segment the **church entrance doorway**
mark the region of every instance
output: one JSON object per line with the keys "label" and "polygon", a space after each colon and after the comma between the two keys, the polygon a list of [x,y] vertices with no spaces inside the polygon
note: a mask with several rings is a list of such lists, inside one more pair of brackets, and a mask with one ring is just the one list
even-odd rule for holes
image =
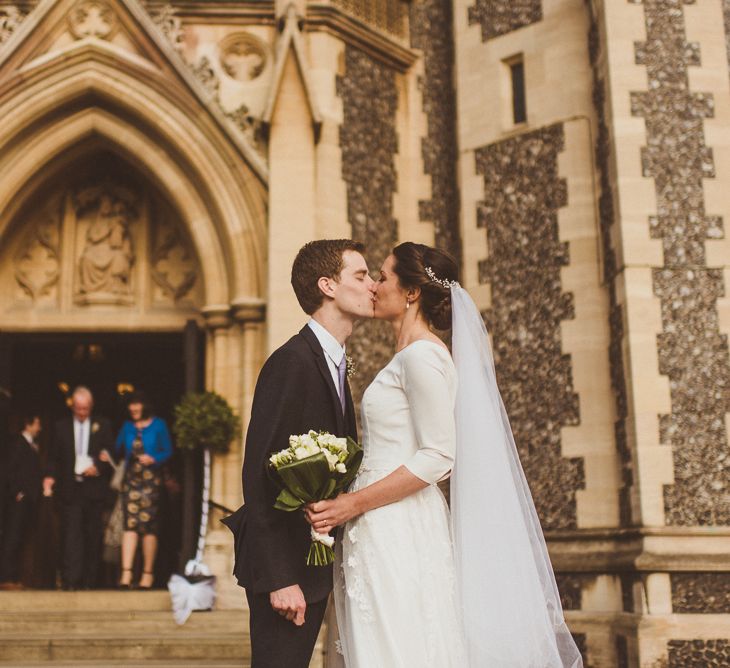
{"label": "church entrance doorway", "polygon": [[[108,418],[116,435],[127,416],[125,395],[134,390],[143,390],[153,404],[156,415],[164,419],[172,431],[173,409],[193,379],[202,379],[203,345],[192,322],[184,332],[124,333],[7,333],[2,335],[4,364],[0,365],[5,376],[0,382],[11,394],[8,424],[12,432],[19,429],[22,414],[39,414],[44,425],[39,444],[42,457],[47,457],[54,423],[68,414],[68,402],[75,386],[88,386],[95,398],[94,413]],[[156,586],[164,586],[171,573],[178,569],[183,529],[182,509],[183,461],[177,452],[165,467],[160,514],[159,552],[156,562]],[[61,533],[55,501],[45,500],[41,503],[35,537],[25,558],[24,582],[29,587],[55,588],[59,563]],[[99,583],[101,587],[113,586],[118,579],[119,549],[107,539]],[[110,514],[116,500],[116,493],[110,489],[107,507]],[[187,518],[188,524],[196,518]]]}

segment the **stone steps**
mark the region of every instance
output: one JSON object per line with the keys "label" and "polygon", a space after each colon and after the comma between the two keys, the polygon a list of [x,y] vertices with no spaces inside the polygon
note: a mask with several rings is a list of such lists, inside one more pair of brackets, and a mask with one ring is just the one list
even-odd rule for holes
{"label": "stone steps", "polygon": [[102,662],[77,660],[69,662],[65,661],[55,661],[51,663],[29,663],[25,662],[17,663],[0,662],[0,666],[4,668],[48,668],[51,664],[55,668],[170,668],[250,668],[250,662],[246,660],[242,662],[220,661],[212,661],[196,659],[191,661],[177,659],[168,661],[155,661],[133,662],[126,660],[118,661],[114,660],[110,661],[106,660]]}
{"label": "stone steps", "polygon": [[250,646],[247,630],[249,613],[241,609],[193,613],[185,625],[177,626],[172,616],[169,593],[162,591],[143,592],[137,591],[49,592],[40,591],[0,592],[0,666],[75,666],[82,667],[145,666],[209,667],[249,666]]}
{"label": "stone steps", "polygon": [[[243,609],[194,612],[184,625],[178,626],[173,619],[169,594],[164,591],[99,591],[71,592],[24,591],[20,592],[0,592],[0,667],[45,668],[49,666],[81,668],[113,668],[117,666],[128,668],[250,668],[250,643],[248,635],[248,611]],[[325,629],[322,629],[310,668],[322,668]]]}
{"label": "stone steps", "polygon": [[3,638],[8,634],[34,634],[41,628],[45,634],[58,635],[66,633],[88,633],[92,628],[95,633],[110,633],[122,629],[129,634],[135,632],[148,633],[152,632],[182,634],[193,631],[222,632],[231,632],[235,630],[242,634],[248,630],[248,612],[244,610],[207,612],[194,612],[182,627],[176,624],[170,611],[104,611],[102,615],[97,611],[41,612],[3,612],[0,600],[0,634]]}
{"label": "stone steps", "polygon": [[250,647],[247,635],[240,633],[185,632],[180,634],[138,633],[129,635],[121,633],[111,634],[99,634],[93,633],[53,635],[45,634],[2,634],[0,646],[0,665],[64,661],[68,662],[93,661],[97,662],[124,661],[146,662],[150,660],[219,661],[238,662],[242,663],[250,658]]}

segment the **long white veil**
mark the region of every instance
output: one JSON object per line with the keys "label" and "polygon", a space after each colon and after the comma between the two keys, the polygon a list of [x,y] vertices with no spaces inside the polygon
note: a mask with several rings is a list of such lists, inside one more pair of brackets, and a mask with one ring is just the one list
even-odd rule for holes
{"label": "long white veil", "polygon": [[520,462],[507,415],[498,389],[490,343],[482,317],[468,293],[457,284],[452,284],[453,356],[459,380],[456,408],[457,445],[456,461],[451,480],[451,503],[458,586],[464,622],[470,668],[581,668],[583,664],[579,651],[565,623],[557,587],[541,527]]}

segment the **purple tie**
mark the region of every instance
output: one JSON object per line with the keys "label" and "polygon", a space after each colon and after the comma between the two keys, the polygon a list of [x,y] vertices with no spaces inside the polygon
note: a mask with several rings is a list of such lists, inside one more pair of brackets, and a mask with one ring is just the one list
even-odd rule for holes
{"label": "purple tie", "polygon": [[343,354],[340,363],[338,367],[339,389],[339,394],[340,402],[342,407],[343,415],[345,414],[345,406],[346,400],[345,389],[346,367],[346,355]]}

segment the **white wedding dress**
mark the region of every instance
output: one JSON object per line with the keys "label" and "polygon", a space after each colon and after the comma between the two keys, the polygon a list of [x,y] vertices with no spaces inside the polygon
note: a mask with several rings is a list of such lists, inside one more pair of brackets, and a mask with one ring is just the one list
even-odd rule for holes
{"label": "white wedding dress", "polygon": [[363,463],[350,491],[369,486],[403,465],[430,486],[395,503],[370,511],[346,524],[336,547],[334,596],[342,654],[347,668],[464,668],[467,664],[462,625],[459,618],[449,512],[445,499],[435,483],[447,475],[452,468],[456,445],[454,408],[457,389],[456,371],[448,351],[432,341],[420,340],[399,351],[368,387],[362,399]]}

